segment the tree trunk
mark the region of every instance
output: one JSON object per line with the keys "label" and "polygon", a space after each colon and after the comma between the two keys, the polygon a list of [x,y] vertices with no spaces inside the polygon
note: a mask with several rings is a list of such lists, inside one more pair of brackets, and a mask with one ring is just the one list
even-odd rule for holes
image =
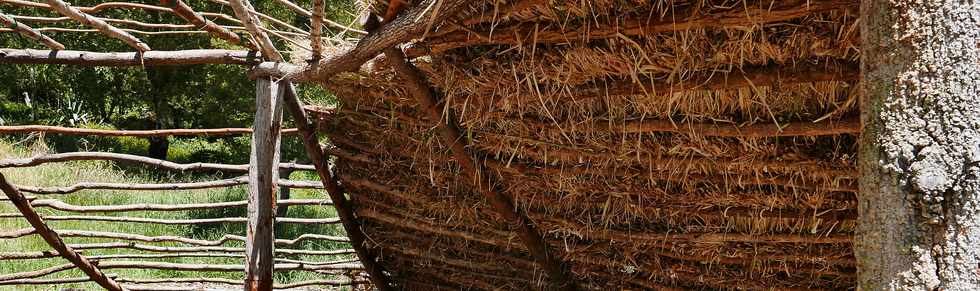
{"label": "tree trunk", "polygon": [[862,61],[862,119],[864,130],[860,141],[859,166],[861,172],[859,206],[860,215],[855,243],[860,290],[976,290],[980,286],[980,157],[980,5],[973,1],[863,0],[861,9]]}

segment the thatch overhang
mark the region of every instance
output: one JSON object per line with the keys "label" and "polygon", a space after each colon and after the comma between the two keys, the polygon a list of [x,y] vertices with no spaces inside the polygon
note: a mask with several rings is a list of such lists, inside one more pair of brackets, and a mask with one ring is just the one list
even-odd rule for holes
{"label": "thatch overhang", "polygon": [[[857,1],[655,1],[568,2],[515,1],[478,5],[405,49],[441,102],[442,119],[457,121],[470,154],[481,166],[483,180],[513,199],[514,209],[539,230],[551,252],[581,289],[852,289],[856,276],[851,244],[856,215],[856,137],[860,132],[856,89],[858,56]],[[312,110],[334,146],[335,171],[352,198],[370,244],[395,281],[405,286],[487,289],[543,289],[549,281],[509,222],[501,218],[462,170],[401,75],[394,73],[383,58],[361,73],[339,75],[328,84],[341,100],[339,108]],[[380,15],[385,11],[384,3],[374,3]]]}

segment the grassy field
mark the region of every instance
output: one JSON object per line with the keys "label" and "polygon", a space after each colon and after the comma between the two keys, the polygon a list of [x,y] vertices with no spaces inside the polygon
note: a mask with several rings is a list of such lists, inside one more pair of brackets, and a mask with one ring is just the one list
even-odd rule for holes
{"label": "grassy field", "polygon": [[[55,163],[29,168],[1,169],[2,173],[14,184],[29,186],[67,186],[81,181],[147,183],[204,181],[231,177],[230,175],[165,173],[149,168],[105,162],[86,162]],[[178,204],[245,200],[246,196],[245,185],[231,188],[182,191],[122,191],[88,190],[66,195],[42,195],[42,198],[56,198],[73,205],[111,205],[145,203]],[[211,240],[219,239],[225,234],[245,235],[245,223],[195,226],[187,225],[178,226],[130,223],[77,221],[49,221],[54,230],[86,230],[120,232],[154,236],[169,235]],[[88,214],[104,216],[128,216],[170,219],[189,219],[227,217],[245,217],[245,207],[210,210],[158,212],[138,211]],[[162,270],[112,269],[105,272],[127,278],[141,278],[207,277],[241,279],[242,275],[238,273],[208,272],[186,272]],[[276,228],[277,237],[290,239],[305,233],[332,235],[344,235],[340,225],[312,225],[278,224]],[[0,261],[0,274],[30,271],[67,263],[63,258]],[[38,235],[13,239],[0,239],[0,253],[51,250]],[[31,146],[14,145],[12,141],[0,139],[0,158],[26,157],[50,151],[44,144],[35,142]],[[291,206],[288,213],[288,217],[324,218],[336,216],[331,205],[317,206]],[[167,258],[163,259],[132,259],[181,263],[242,264],[243,258]],[[276,282],[281,283],[332,278],[310,272],[276,272]],[[64,288],[81,288],[85,290],[101,290],[93,283],[54,286],[18,287],[0,286],[0,290],[58,290]],[[316,240],[289,247],[316,250],[349,249],[348,245]],[[0,232],[30,227],[22,218],[0,218]],[[293,189],[291,199],[327,198],[323,191]],[[85,255],[148,253],[129,249],[86,250]],[[291,259],[309,261],[332,261],[351,257],[298,256]],[[84,277],[82,273],[76,270],[56,273],[42,278]],[[95,243],[113,241],[105,239],[65,238],[68,243]],[[41,215],[80,215],[40,207]],[[291,179],[316,180],[314,173],[295,172]],[[0,202],[0,213],[14,213],[18,212],[8,201]],[[181,243],[139,243],[161,246],[189,246]],[[223,246],[244,247],[242,242],[228,242]],[[171,151],[190,151],[173,145]]]}

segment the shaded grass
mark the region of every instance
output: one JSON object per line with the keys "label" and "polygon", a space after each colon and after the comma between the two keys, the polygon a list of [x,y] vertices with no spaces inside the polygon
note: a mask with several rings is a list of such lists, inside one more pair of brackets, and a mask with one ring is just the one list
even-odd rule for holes
{"label": "shaded grass", "polygon": [[[2,173],[14,184],[37,186],[66,186],[81,181],[149,183],[202,181],[222,178],[221,174],[162,174],[149,169],[134,169],[129,166],[124,170],[113,163],[85,161],[49,164],[28,168],[3,169]],[[144,203],[177,204],[246,200],[247,189],[243,186],[228,188],[180,191],[129,191],[89,190],[66,195],[40,195],[44,198],[56,198],[75,205],[111,205]],[[75,221],[52,221],[48,223],[56,230],[63,229],[121,232],[152,236],[171,235],[200,239],[215,240],[226,234],[245,235],[245,224],[186,225],[176,226],[132,223]],[[141,211],[109,213],[92,213],[88,215],[147,217],[165,219],[185,219],[245,216],[245,207],[188,211],[161,212]],[[208,277],[241,279],[243,274],[220,272],[187,272],[163,270],[113,269],[106,272],[128,278]],[[343,230],[339,225],[313,225],[281,224],[276,226],[276,237],[290,239],[305,233],[344,235]],[[0,274],[29,271],[67,263],[63,258],[0,261]],[[51,250],[38,235],[20,238],[0,240],[0,252],[19,252]],[[290,206],[289,217],[319,218],[335,217],[336,213],[331,206]],[[47,150],[43,144],[25,148],[0,140],[0,158],[26,157]],[[169,258],[156,260],[161,262],[223,264],[242,264],[244,260],[239,258]],[[275,279],[280,283],[319,279],[327,279],[326,275],[297,271],[277,272]],[[53,290],[65,288],[101,289],[92,283],[51,286],[0,286],[0,290]],[[322,241],[307,241],[288,248],[327,250],[349,248],[349,245]],[[24,219],[0,218],[0,232],[30,227]],[[293,189],[291,194],[293,199],[324,198],[326,194],[318,190]],[[150,253],[126,249],[86,250],[87,255]],[[347,256],[328,257],[303,255],[290,258],[308,261],[328,261],[351,258]],[[109,242],[113,240],[85,238],[64,238],[69,244]],[[82,272],[71,270],[50,275],[42,278],[83,277]],[[41,215],[79,215],[45,208],[39,208]],[[0,212],[7,213],[18,212],[8,201],[0,202]],[[298,172],[293,174],[292,179],[316,179],[315,174]],[[139,243],[160,246],[188,246],[180,243]],[[244,247],[242,242],[228,242],[223,246]]]}

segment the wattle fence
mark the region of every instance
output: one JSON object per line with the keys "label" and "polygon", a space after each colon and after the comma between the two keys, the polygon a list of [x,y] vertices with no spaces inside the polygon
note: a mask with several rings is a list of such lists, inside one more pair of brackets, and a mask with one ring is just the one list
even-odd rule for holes
{"label": "wattle fence", "polygon": [[[0,229],[0,246],[4,240],[40,235],[54,248],[49,251],[23,251],[0,248],[0,263],[17,263],[22,261],[61,257],[68,259],[71,263],[17,273],[0,274],[0,285],[26,286],[77,283],[95,281],[104,287],[113,285],[128,290],[200,290],[200,284],[238,286],[250,283],[246,280],[200,277],[158,278],[126,278],[110,273],[111,269],[155,269],[187,272],[228,272],[245,274],[252,265],[248,261],[262,260],[252,240],[267,240],[272,246],[273,262],[267,264],[277,271],[298,271],[315,273],[318,279],[275,285],[276,290],[310,286],[347,286],[356,290],[369,288],[370,283],[352,247],[332,250],[303,249],[303,242],[312,240],[350,244],[348,237],[309,233],[286,239],[252,238],[230,233],[220,234],[220,239],[208,240],[177,236],[153,236],[122,232],[61,229],[50,230],[46,221],[73,221],[171,225],[248,224],[250,236],[256,222],[253,196],[250,191],[249,200],[202,203],[172,204],[147,203],[103,205],[77,205],[58,199],[64,195],[89,190],[156,191],[157,195],[166,195],[170,191],[244,186],[257,187],[254,163],[256,148],[253,144],[253,165],[241,164],[192,163],[182,164],[135,155],[100,152],[78,152],[46,154],[31,157],[0,160],[0,187],[6,195],[0,199],[0,203],[13,203],[21,213],[0,213],[0,219],[27,219],[33,227],[18,229]],[[12,184],[1,175],[13,173],[19,169],[69,161],[107,161],[151,167],[161,171],[241,173],[238,177],[220,180],[158,184],[83,182],[57,187],[45,187]],[[41,126],[0,126],[0,134],[36,132],[91,136],[206,136],[251,134],[253,129],[244,128],[195,130],[190,129],[147,131],[98,130]],[[167,212],[246,208],[250,209],[248,217],[215,217],[195,219],[163,219],[137,216],[104,216],[124,212]],[[342,223],[338,217],[274,217],[273,224],[331,225]],[[286,199],[274,201],[273,206],[279,208],[292,206],[333,207],[331,199]],[[166,262],[175,258],[239,258],[247,260],[245,264],[196,264]],[[323,182],[277,179],[272,187],[322,189]],[[278,144],[274,151],[276,169],[288,171],[316,171],[315,166],[290,163],[278,163]],[[89,276],[73,278],[44,278],[49,275],[78,268]],[[106,242],[74,244],[64,242],[70,238],[93,238],[110,240]],[[52,209],[72,215],[39,215],[38,208]],[[246,242],[246,248],[227,246],[232,242]],[[159,246],[154,243],[173,243],[181,246]],[[102,254],[99,250],[113,250],[112,254]],[[283,129],[281,133],[290,133],[296,130]],[[325,259],[312,261],[309,257],[320,257]],[[130,252],[117,253],[120,248]]]}

